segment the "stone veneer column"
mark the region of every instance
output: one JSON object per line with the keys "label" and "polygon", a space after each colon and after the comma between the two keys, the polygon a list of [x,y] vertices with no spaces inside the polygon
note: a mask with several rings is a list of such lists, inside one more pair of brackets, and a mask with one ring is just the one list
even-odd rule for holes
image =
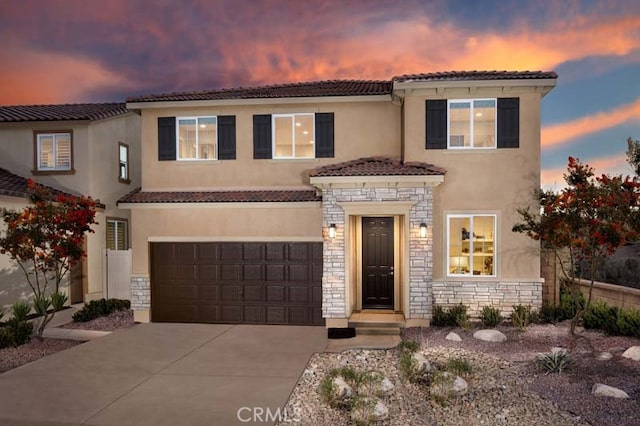
{"label": "stone veneer column", "polygon": [[346,318],[346,286],[345,257],[344,210],[338,205],[335,194],[336,190],[323,189],[322,193],[323,223],[323,230],[327,230],[330,224],[336,224],[336,236],[331,240],[326,234],[323,239],[323,264],[322,287],[322,312],[324,318]]}
{"label": "stone veneer column", "polygon": [[[432,256],[433,246],[432,193],[432,187],[410,188],[414,193],[414,199],[418,201],[410,210],[410,239],[409,244],[410,248],[409,261],[409,293],[410,305],[408,310],[405,314],[407,318],[430,319],[432,312],[432,295],[431,286],[433,262]],[[427,235],[424,239],[420,237],[420,223],[425,223],[427,227]]]}
{"label": "stone veneer column", "polygon": [[134,310],[149,310],[150,308],[151,295],[150,284],[150,277],[147,275],[132,275],[130,279],[131,301],[131,308]]}

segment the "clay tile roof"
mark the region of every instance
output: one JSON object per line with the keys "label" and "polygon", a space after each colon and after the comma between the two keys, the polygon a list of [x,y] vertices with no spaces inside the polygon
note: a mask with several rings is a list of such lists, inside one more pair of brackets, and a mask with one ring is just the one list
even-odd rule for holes
{"label": "clay tile roof", "polygon": [[117,203],[217,203],[234,202],[238,203],[247,202],[308,202],[321,201],[321,197],[317,195],[315,190],[260,190],[238,191],[166,191],[159,192],[153,191],[143,191],[139,188],[121,198]]}
{"label": "clay tile roof", "polygon": [[329,80],[327,81],[307,82],[248,87],[190,92],[160,94],[128,98],[127,102],[187,101],[208,100],[227,100],[273,98],[311,97],[340,96],[383,95],[392,94],[392,81],[340,80]]}
{"label": "clay tile roof", "polygon": [[554,72],[532,71],[477,71],[457,71],[429,73],[411,74],[407,74],[394,77],[393,81],[401,82],[416,81],[450,81],[473,80],[500,80],[523,79],[556,79],[558,75]]}
{"label": "clay tile roof", "polygon": [[382,157],[370,157],[337,164],[320,167],[315,169],[310,172],[310,177],[331,177],[354,176],[413,176],[444,175],[447,171],[431,164],[415,162],[403,162],[398,160]]}
{"label": "clay tile roof", "polygon": [[34,105],[0,106],[0,122],[20,122],[43,121],[67,121],[84,120],[93,121],[112,117],[128,113],[125,103],[87,103],[85,104]]}
{"label": "clay tile roof", "polygon": [[[26,198],[28,193],[27,186],[27,179],[21,176],[16,175],[4,169],[0,169],[0,195],[23,198]],[[48,186],[44,186],[49,189],[55,194],[59,194],[72,195]]]}

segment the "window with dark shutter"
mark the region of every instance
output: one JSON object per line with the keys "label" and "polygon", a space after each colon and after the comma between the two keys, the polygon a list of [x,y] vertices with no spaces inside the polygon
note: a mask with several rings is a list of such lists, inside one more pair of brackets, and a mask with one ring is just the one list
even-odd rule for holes
{"label": "window with dark shutter", "polygon": [[158,161],[176,161],[176,121],[175,117],[158,117]]}
{"label": "window with dark shutter", "polygon": [[426,103],[426,149],[447,149],[447,100],[427,100]]}
{"label": "window with dark shutter", "polygon": [[498,98],[497,103],[497,148],[519,148],[519,98]]}
{"label": "window with dark shutter", "polygon": [[330,158],[334,157],[334,113],[315,113],[315,121],[316,149],[315,154],[316,158]]}
{"label": "window with dark shutter", "polygon": [[272,124],[271,115],[254,115],[253,118],[254,159],[272,159]]}
{"label": "window with dark shutter", "polygon": [[218,143],[219,145],[218,160],[232,160],[236,159],[236,123],[235,116],[218,116]]}

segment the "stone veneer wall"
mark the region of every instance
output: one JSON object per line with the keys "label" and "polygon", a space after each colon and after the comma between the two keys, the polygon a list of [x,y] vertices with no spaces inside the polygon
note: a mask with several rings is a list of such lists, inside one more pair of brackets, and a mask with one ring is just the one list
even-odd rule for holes
{"label": "stone veneer wall", "polygon": [[461,303],[468,306],[470,315],[477,317],[484,306],[490,305],[499,308],[503,314],[511,314],[513,305],[530,305],[539,309],[542,303],[542,282],[506,282],[484,281],[434,281],[431,286],[435,305],[451,306]]}
{"label": "stone veneer wall", "polygon": [[[429,287],[432,275],[432,187],[406,188],[372,187],[368,188],[324,188],[322,192],[323,230],[331,224],[336,224],[336,236],[332,239],[325,238],[323,245],[323,271],[322,286],[323,296],[322,309],[324,318],[346,318],[346,281],[347,273],[345,269],[345,213],[339,203],[360,202],[411,201],[415,203],[410,210],[409,224],[410,228],[409,255],[409,291],[410,305],[408,311],[404,308],[406,318],[430,319],[432,310],[431,293]],[[419,225],[426,222],[429,230],[427,238],[419,238]]]}
{"label": "stone veneer wall", "polygon": [[151,296],[150,283],[150,278],[147,276],[132,276],[130,280],[131,286],[131,308],[134,310],[146,310],[150,309]]}

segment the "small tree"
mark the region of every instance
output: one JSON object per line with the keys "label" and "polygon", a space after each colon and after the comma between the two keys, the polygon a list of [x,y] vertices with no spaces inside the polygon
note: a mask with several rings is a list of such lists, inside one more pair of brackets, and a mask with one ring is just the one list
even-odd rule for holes
{"label": "small tree", "polygon": [[633,140],[630,136],[627,140],[628,149],[626,153],[627,155],[627,160],[633,169],[636,175],[640,177],[640,140]]}
{"label": "small tree", "polygon": [[[577,282],[582,278],[582,267],[585,263],[590,270],[591,283],[586,305],[578,310],[571,324],[571,333],[574,333],[576,325],[591,302],[595,273],[598,262],[610,255],[619,247],[629,240],[636,238],[640,229],[640,184],[636,178],[602,175],[594,178],[594,169],[569,156],[568,171],[564,176],[567,186],[558,193],[550,191],[539,191],[539,198],[541,209],[540,214],[533,212],[529,209],[518,209],[522,222],[515,225],[512,231],[523,233],[536,240],[540,240],[543,248],[551,250],[560,265],[564,277],[575,290]],[[568,269],[562,261],[561,252],[568,253],[570,263]]]}
{"label": "small tree", "polygon": [[[92,232],[91,225],[95,223],[95,211],[96,203],[90,198],[54,193],[48,189],[28,179],[28,193],[29,205],[20,211],[2,209],[2,217],[6,225],[5,235],[0,240],[0,253],[9,255],[20,267],[24,273],[34,296],[33,302],[34,310],[41,317],[35,331],[37,336],[41,337],[45,327],[53,318],[56,312],[62,308],[67,299],[66,295],[60,292],[61,283],[72,267],[80,261],[85,254],[83,250],[83,238],[85,233]],[[51,294],[46,294],[50,283],[55,284]]]}

